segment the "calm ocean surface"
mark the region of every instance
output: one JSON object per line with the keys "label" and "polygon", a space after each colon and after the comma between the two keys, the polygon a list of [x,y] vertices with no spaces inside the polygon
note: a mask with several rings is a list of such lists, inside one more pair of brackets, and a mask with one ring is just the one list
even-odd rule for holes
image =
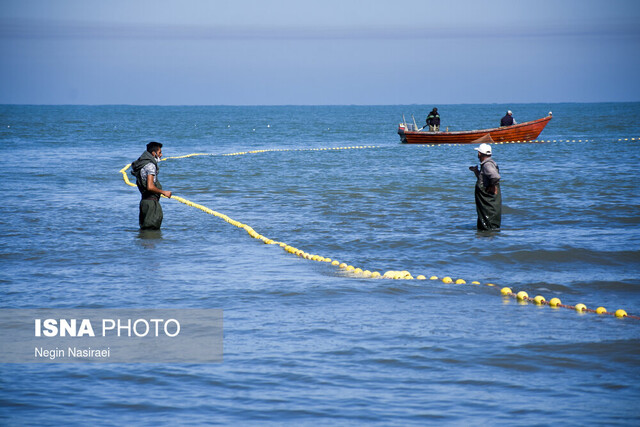
{"label": "calm ocean surface", "polygon": [[[219,308],[224,310],[224,363],[204,365],[124,364],[0,364],[0,425],[106,425],[293,424],[297,425],[566,424],[639,425],[640,416],[640,321],[518,303],[499,294],[502,285],[574,304],[640,313],[640,103],[608,104],[441,105],[442,129],[459,130],[494,127],[508,107],[520,123],[555,113],[540,138],[559,142],[494,145],[494,155],[503,177],[503,230],[490,236],[475,231],[474,176],[467,168],[478,161],[472,146],[401,146],[396,130],[403,113],[422,125],[431,106],[253,107],[0,106],[0,303],[2,308]],[[221,154],[252,150],[319,148],[373,145],[377,148],[325,151],[288,151],[230,156],[203,156],[163,161],[160,178],[166,190],[252,226],[261,235],[371,271],[409,270],[412,274],[466,279],[467,285],[444,284],[441,280],[402,281],[355,278],[328,264],[305,260],[249,237],[246,232],[212,216],[172,200],[162,200],[165,217],[160,235],[141,235],[137,227],[138,191],[125,184],[118,170],[137,158],[151,139],[163,142],[165,158],[199,152]]]}

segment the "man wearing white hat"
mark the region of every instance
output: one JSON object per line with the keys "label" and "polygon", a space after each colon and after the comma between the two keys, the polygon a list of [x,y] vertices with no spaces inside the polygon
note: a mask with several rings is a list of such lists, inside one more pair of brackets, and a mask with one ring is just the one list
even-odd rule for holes
{"label": "man wearing white hat", "polygon": [[509,126],[516,124],[517,124],[512,114],[513,114],[511,110],[508,110],[506,114],[501,120],[500,127]]}
{"label": "man wearing white hat", "polygon": [[492,147],[488,144],[484,143],[475,149],[478,153],[478,158],[480,162],[480,168],[474,166],[468,167],[475,174],[477,178],[475,189],[475,196],[476,208],[478,216],[477,225],[478,230],[495,230],[500,228],[501,222],[501,194],[499,182],[500,180],[499,168],[492,156]]}

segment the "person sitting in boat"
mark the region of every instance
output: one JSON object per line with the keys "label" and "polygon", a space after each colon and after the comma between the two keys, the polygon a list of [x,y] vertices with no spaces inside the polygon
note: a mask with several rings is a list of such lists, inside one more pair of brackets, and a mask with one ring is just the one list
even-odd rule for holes
{"label": "person sitting in boat", "polygon": [[512,115],[512,111],[508,110],[506,114],[501,120],[500,127],[509,126],[517,124],[515,120]]}
{"label": "person sitting in boat", "polygon": [[437,108],[433,108],[433,109],[429,114],[426,120],[426,123],[429,128],[429,131],[434,132],[438,132],[440,127],[440,116],[439,116]]}

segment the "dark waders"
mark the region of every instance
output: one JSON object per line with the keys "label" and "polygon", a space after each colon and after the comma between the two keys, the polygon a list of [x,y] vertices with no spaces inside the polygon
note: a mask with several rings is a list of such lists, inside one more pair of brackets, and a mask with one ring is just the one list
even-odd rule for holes
{"label": "dark waders", "polygon": [[[139,224],[141,229],[159,230],[161,226],[163,218],[163,212],[159,200],[161,195],[147,190],[147,183],[141,177],[140,171],[147,163],[153,163],[156,167],[156,178],[159,171],[159,167],[157,161],[149,152],[145,151],[138,160],[132,163],[131,168],[131,173],[136,179],[136,184],[141,194],[141,199],[139,207]],[[155,185],[158,189],[162,189],[161,183],[156,179]]]}
{"label": "dark waders", "polygon": [[481,180],[477,181],[475,189],[475,198],[477,214],[478,215],[477,226],[478,230],[496,230],[500,228],[501,224],[501,209],[502,205],[500,185],[497,185],[498,193],[495,195],[489,193],[481,184]]}
{"label": "dark waders", "polygon": [[163,218],[163,212],[159,200],[152,198],[147,199],[141,199],[139,207],[139,224],[141,229],[150,229],[154,230],[160,229]]}

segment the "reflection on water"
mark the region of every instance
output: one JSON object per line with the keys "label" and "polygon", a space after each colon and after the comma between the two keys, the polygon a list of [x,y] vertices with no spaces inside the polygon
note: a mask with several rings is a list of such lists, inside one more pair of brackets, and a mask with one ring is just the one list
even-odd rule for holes
{"label": "reflection on water", "polygon": [[476,235],[477,238],[483,238],[490,239],[490,240],[500,236],[501,229],[496,229],[498,230],[477,230]]}
{"label": "reflection on water", "polygon": [[162,240],[162,229],[157,230],[139,229],[137,236],[137,244],[145,248],[151,249],[155,248],[158,240]]}

